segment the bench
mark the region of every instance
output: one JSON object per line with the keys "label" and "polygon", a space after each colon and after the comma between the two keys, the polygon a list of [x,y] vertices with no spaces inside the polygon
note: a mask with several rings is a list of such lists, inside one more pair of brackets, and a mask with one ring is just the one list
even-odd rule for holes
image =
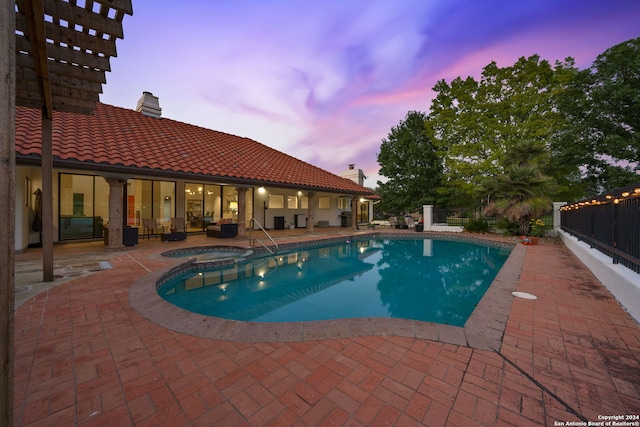
{"label": "bench", "polygon": [[207,226],[207,237],[226,238],[232,238],[237,236],[238,232],[238,223],[222,223],[224,224],[210,225]]}
{"label": "bench", "polygon": [[328,228],[329,226],[329,221],[318,221],[317,226],[319,228]]}

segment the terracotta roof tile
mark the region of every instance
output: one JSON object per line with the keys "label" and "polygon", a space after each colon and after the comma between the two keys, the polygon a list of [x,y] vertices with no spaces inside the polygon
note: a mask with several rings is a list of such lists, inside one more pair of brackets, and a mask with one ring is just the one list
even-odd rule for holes
{"label": "terracotta roof tile", "polygon": [[[202,175],[218,180],[245,181],[276,185],[298,186],[302,189],[312,189],[361,194],[369,194],[369,190],[348,179],[343,178],[250,139],[208,129],[164,118],[147,117],[136,111],[98,103],[94,115],[81,115],[54,111],[52,132],[54,159],[104,164],[132,168],[135,172],[144,169]],[[16,152],[22,156],[41,156],[41,114],[38,110],[16,106]]]}

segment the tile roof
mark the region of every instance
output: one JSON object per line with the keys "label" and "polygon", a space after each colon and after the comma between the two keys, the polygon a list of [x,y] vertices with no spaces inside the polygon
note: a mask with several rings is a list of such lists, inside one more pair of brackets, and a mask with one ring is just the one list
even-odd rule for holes
{"label": "tile roof", "polygon": [[[110,166],[115,170],[145,175],[173,173],[184,177],[191,176],[220,182],[282,186],[310,190],[319,190],[360,194],[371,194],[370,190],[350,180],[338,176],[250,139],[208,129],[165,118],[153,118],[132,110],[98,103],[94,115],[82,115],[55,111],[53,117],[52,131],[54,164],[76,164],[84,168],[100,166],[101,171]],[[31,158],[41,158],[41,112],[36,109],[16,107],[16,141],[17,163]]]}

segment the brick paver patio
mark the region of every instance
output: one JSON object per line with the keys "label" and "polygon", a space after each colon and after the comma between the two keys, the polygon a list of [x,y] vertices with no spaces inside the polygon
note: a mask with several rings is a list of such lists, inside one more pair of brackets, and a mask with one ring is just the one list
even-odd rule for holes
{"label": "brick paver patio", "polygon": [[375,426],[379,425],[536,426],[571,421],[599,421],[599,416],[640,414],[640,327],[565,246],[554,240],[527,248],[516,290],[536,294],[537,300],[514,298],[499,352],[409,337],[367,336],[280,343],[216,340],[170,331],[143,317],[129,305],[129,290],[137,279],[167,266],[167,261],[157,256],[159,246],[143,246],[121,253],[111,260],[112,267],[43,291],[19,306],[15,315],[15,392],[14,421],[16,426],[237,426],[322,425]]}

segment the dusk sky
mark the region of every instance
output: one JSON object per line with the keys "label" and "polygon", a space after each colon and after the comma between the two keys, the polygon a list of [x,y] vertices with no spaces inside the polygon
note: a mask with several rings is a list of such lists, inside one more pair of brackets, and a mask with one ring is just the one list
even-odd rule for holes
{"label": "dusk sky", "polygon": [[511,66],[519,57],[537,54],[552,63],[573,56],[579,69],[589,67],[597,55],[613,45],[640,36],[640,0],[381,0],[327,0],[323,1],[279,0],[194,1],[133,0],[134,15],[124,17],[124,40],[117,40],[118,57],[113,58],[101,102],[133,109],[144,90],[158,96],[164,117],[253,139],[319,167],[338,174],[353,163],[368,176],[365,185],[375,188],[379,169],[376,159],[382,139],[412,110],[428,112],[435,83],[443,78],[448,82],[457,77],[480,76],[483,67],[495,60],[500,67]]}

